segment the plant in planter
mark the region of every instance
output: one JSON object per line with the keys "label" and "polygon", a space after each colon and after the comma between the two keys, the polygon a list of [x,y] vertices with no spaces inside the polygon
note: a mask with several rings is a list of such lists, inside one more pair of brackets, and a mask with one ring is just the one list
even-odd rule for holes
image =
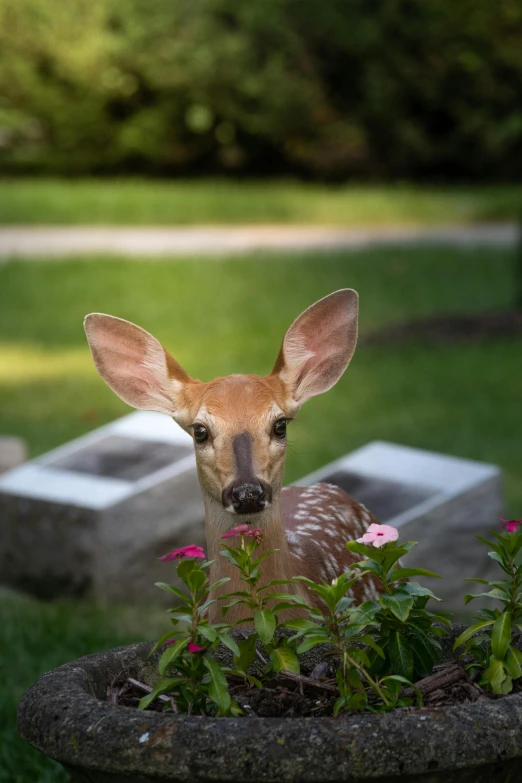
{"label": "plant in planter", "polygon": [[465,595],[466,604],[478,597],[485,597],[499,603],[502,608],[480,609],[476,617],[477,622],[461,634],[455,642],[455,649],[463,647],[462,655],[467,661],[467,670],[480,672],[480,686],[497,694],[509,694],[513,689],[513,682],[522,677],[522,653],[515,645],[520,639],[522,628],[522,531],[522,520],[502,520],[505,532],[490,531],[496,540],[490,541],[479,536],[479,540],[491,548],[488,554],[504,573],[504,579],[489,581],[471,577],[467,581],[479,583],[491,589],[475,594]]}
{"label": "plant in planter", "polygon": [[[304,577],[295,577],[307,584],[308,588],[321,598],[326,610],[313,609],[308,620],[289,621],[286,625],[296,631],[295,638],[303,638],[296,652],[302,653],[319,644],[331,643],[341,656],[341,665],[335,674],[340,695],[334,706],[334,715],[344,710],[369,708],[367,686],[378,696],[383,709],[412,704],[411,700],[398,700],[398,693],[402,684],[411,685],[413,679],[429,675],[439,657],[440,645],[436,639],[445,633],[444,628],[435,627],[434,620],[450,625],[447,615],[427,611],[426,604],[430,598],[440,600],[428,589],[414,582],[404,581],[413,576],[439,577],[434,572],[419,568],[403,568],[398,561],[415,546],[415,542],[396,543],[399,531],[389,526],[372,524],[361,539],[346,543],[347,549],[365,557],[362,561],[354,564],[353,570],[346,572],[332,581],[331,585],[319,585]],[[367,600],[356,606],[350,591],[358,578],[367,573],[373,574],[383,586],[383,592],[377,600]]]}
{"label": "plant in planter", "polygon": [[[162,636],[154,646],[152,652],[163,646],[167,646],[159,661],[159,673],[163,678],[149,694],[140,700],[140,708],[145,709],[162,694],[171,694],[170,704],[177,711],[187,714],[201,714],[234,715],[242,713],[239,707],[230,697],[225,673],[222,668],[208,653],[209,646],[223,644],[239,656],[239,648],[226,632],[230,627],[225,624],[210,624],[206,613],[213,600],[208,598],[210,591],[227,582],[226,578],[220,580],[218,584],[209,585],[206,571],[210,566],[201,547],[193,545],[174,550],[160,559],[164,561],[177,560],[177,573],[188,589],[188,596],[174,586],[157,582],[158,587],[172,593],[183,603],[171,611],[171,622],[176,628]],[[164,676],[170,666],[175,666],[175,676]]]}
{"label": "plant in planter", "polygon": [[299,673],[300,668],[297,656],[290,646],[285,636],[275,636],[279,625],[278,612],[298,607],[304,610],[310,610],[302,596],[298,594],[282,593],[273,589],[294,580],[276,579],[260,584],[262,572],[262,563],[276,551],[271,549],[253,559],[263,537],[261,528],[251,529],[245,524],[231,529],[221,539],[240,537],[240,545],[236,548],[224,545],[220,554],[239,570],[241,580],[245,585],[245,589],[222,595],[222,599],[233,599],[221,609],[225,616],[233,606],[239,604],[247,606],[252,616],[240,620],[241,624],[252,623],[256,633],[240,644],[240,654],[233,660],[240,673],[246,673],[254,658],[256,638],[260,639],[268,656],[265,672],[286,670]]}
{"label": "plant in planter", "polygon": [[[182,599],[182,606],[170,611],[173,624],[186,623],[183,634],[176,631],[164,635],[152,649],[168,644],[159,661],[159,672],[164,677],[168,666],[175,670],[139,702],[144,709],[160,695],[172,694],[174,708],[185,713],[213,714],[217,704],[219,715],[242,714],[238,704],[230,698],[226,676],[243,677],[251,686],[262,687],[264,683],[248,672],[254,660],[258,638],[267,654],[262,679],[271,673],[300,674],[299,655],[321,644],[329,646],[329,654],[337,656],[340,662],[334,678],[338,692],[333,708],[334,716],[343,710],[386,710],[413,703],[413,696],[420,702],[419,692],[405,699],[399,695],[403,684],[411,686],[413,678],[430,674],[441,648],[437,638],[444,634],[443,628],[432,626],[435,619],[450,623],[445,617],[426,611],[428,598],[436,598],[430,590],[407,580],[411,575],[438,576],[424,569],[403,568],[398,560],[414,547],[414,542],[397,543],[398,531],[390,526],[373,524],[360,540],[346,544],[348,549],[365,558],[329,583],[318,584],[306,577],[296,577],[316,598],[313,608],[297,593],[281,593],[277,588],[290,580],[262,581],[263,563],[274,554],[269,550],[256,557],[263,538],[262,530],[242,524],[224,534],[223,539],[240,538],[238,547],[223,545],[222,555],[239,571],[244,588],[221,596],[222,601],[231,600],[221,608],[224,616],[237,604],[245,605],[251,614],[239,622],[252,624],[255,632],[238,644],[227,634],[231,626],[209,623],[204,613],[215,600],[207,597],[215,585],[208,585],[205,570],[211,563],[198,564],[198,558],[204,558],[203,552],[194,554],[195,547],[187,547],[164,556],[162,560],[184,559],[177,566],[178,575],[190,589],[188,597],[175,587],[162,583],[157,585]],[[354,599],[354,584],[371,573],[382,585],[383,592],[377,600],[367,600],[357,605]],[[211,651],[220,641],[233,652],[235,668],[222,668],[211,656]],[[298,607],[304,616],[280,623],[278,613]],[[281,627],[294,632],[290,638],[276,631]]]}
{"label": "plant in planter", "polygon": [[[21,699],[19,718],[21,736],[65,766],[76,783],[104,783],[109,779],[124,783],[153,779],[166,783],[231,779],[244,783],[261,778],[269,783],[309,783],[317,781],[406,779],[427,774],[434,783],[502,783],[517,776],[518,757],[522,756],[522,692],[505,699],[489,694],[466,675],[465,667],[456,663],[450,648],[463,630],[451,627],[448,638],[434,637],[441,646],[441,660],[433,674],[415,684],[429,708],[389,710],[415,699],[414,691],[398,691],[404,683],[399,674],[386,681],[387,673],[372,673],[373,656],[381,662],[376,645],[384,653],[392,633],[401,633],[413,649],[410,635],[419,605],[414,601],[406,619],[391,612],[389,597],[402,601],[405,596],[421,599],[419,614],[424,632],[428,631],[422,601],[432,596],[409,594],[400,562],[389,555],[405,545],[393,540],[381,546],[382,535],[371,541],[357,542],[370,548],[352,574],[319,586],[324,626],[315,608],[311,616],[291,619],[302,676],[289,672],[286,681],[300,688],[325,688],[331,695],[331,708],[336,699],[350,700],[351,694],[329,681],[312,682],[318,658],[309,658],[322,649],[315,644],[307,652],[298,651],[307,638],[302,621],[311,623],[309,639],[338,623],[338,637],[350,656],[351,636],[343,640],[342,629],[353,622],[371,635],[375,646],[368,646],[364,666],[389,702],[374,701],[371,689],[367,701],[370,710],[387,711],[387,715],[367,713],[364,717],[340,703],[337,717],[324,717],[265,720],[260,712],[218,718],[219,706],[208,693],[202,701],[210,714],[174,714],[167,696],[160,696],[169,709],[135,711],[121,707],[114,697],[118,678],[152,681],[151,644],[134,645],[78,660],[43,676]],[[224,623],[216,623],[214,642],[210,622],[201,621],[205,611],[197,612],[205,603],[199,577],[193,577],[191,594],[183,600],[175,629],[164,636],[164,642],[191,637],[178,661],[203,665],[197,670],[203,681],[208,672],[202,662],[211,652],[221,664],[224,677],[231,682],[233,668],[224,661],[222,646],[214,651],[218,633],[229,635],[236,644],[244,639],[244,631],[229,630]],[[349,581],[369,569],[382,569],[387,588],[376,601],[380,608],[367,623],[363,605],[350,604]],[[511,569],[510,586],[496,587],[510,595],[511,585],[518,584],[517,543],[502,537],[505,567]],[[178,563],[190,584],[189,573],[209,571],[203,557],[193,556],[190,567],[182,557]],[[368,681],[360,676],[355,689],[349,671],[361,672],[347,659],[348,686],[359,691]],[[254,537],[243,535],[241,548],[248,547]],[[268,672],[271,683],[286,672]],[[189,654],[189,642],[205,648]],[[517,650],[520,643],[512,633],[509,643]],[[253,568],[243,565],[244,574],[252,578]],[[490,619],[492,630],[503,611]],[[253,687],[254,695],[272,689]],[[251,561],[255,561],[258,550],[252,546]],[[440,699],[441,687],[446,688],[446,699]],[[391,651],[385,665],[394,665]],[[460,688],[460,702],[453,694]],[[248,582],[245,590],[253,597]],[[173,648],[170,644],[159,657]]]}

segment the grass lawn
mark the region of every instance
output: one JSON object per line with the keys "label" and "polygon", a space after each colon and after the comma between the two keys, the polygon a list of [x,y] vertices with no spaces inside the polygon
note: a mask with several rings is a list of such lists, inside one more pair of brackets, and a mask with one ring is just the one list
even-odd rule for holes
{"label": "grass lawn", "polygon": [[[137,322],[160,338],[191,375],[205,379],[232,372],[269,372],[286,328],[306,305],[342,286],[354,286],[361,294],[361,331],[424,315],[509,307],[513,294],[513,255],[510,250],[384,249],[311,256],[264,256],[227,260],[126,261],[109,259],[12,263],[0,265],[0,433],[24,435],[35,455],[129,411],[95,374],[83,335],[82,318],[89,311],[109,312]],[[382,439],[500,464],[504,471],[509,514],[522,516],[522,455],[520,443],[520,402],[522,394],[521,339],[500,339],[468,345],[429,347],[420,343],[384,347],[360,345],[349,370],[332,392],[309,401],[291,427],[287,482],[373,439]],[[141,613],[130,610],[112,619],[107,613],[84,604],[41,605],[5,594],[0,600],[0,670],[13,689],[0,689],[0,730],[0,783],[53,783],[64,780],[53,772],[54,767],[17,741],[13,724],[16,699],[40,672],[76,656],[133,639],[151,637],[151,625],[140,627]]]}
{"label": "grass lawn", "polygon": [[157,612],[131,610],[122,608],[110,612],[90,605],[67,602],[44,604],[15,592],[0,588],[0,672],[4,685],[0,690],[0,783],[65,783],[69,778],[59,764],[44,757],[21,740],[17,733],[15,716],[18,701],[25,689],[42,673],[83,655],[120,645],[152,638],[165,628],[163,612],[161,624]]}
{"label": "grass lawn", "polygon": [[522,216],[522,186],[425,187],[410,185],[383,186],[307,184],[289,181],[200,181],[102,180],[0,179],[0,224],[74,224],[167,225],[291,223],[358,225],[436,223],[467,223],[481,221],[517,220]]}

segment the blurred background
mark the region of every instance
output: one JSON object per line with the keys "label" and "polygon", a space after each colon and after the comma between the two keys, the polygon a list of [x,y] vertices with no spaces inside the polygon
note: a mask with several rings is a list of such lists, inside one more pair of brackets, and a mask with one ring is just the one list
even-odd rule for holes
{"label": "blurred background", "polygon": [[[360,342],[350,369],[331,392],[308,403],[292,426],[286,476],[289,483],[374,439],[385,440],[498,465],[503,470],[507,518],[522,518],[522,256],[517,227],[522,214],[522,5],[516,0],[321,0],[266,0],[251,4],[236,0],[68,0],[0,0],[0,436],[22,437],[32,458],[131,411],[108,390],[95,372],[82,329],[83,316],[90,311],[107,312],[134,321],[158,337],[190,374],[203,380],[233,372],[270,372],[286,327],[313,301],[343,286],[358,289],[361,299]],[[153,638],[165,627],[163,611],[124,606],[102,607],[85,598],[42,603],[24,592],[0,586],[0,783],[63,783],[64,773],[17,740],[14,718],[17,699],[39,674],[72,658],[129,641]],[[292,225],[294,231],[315,226],[345,232],[345,246],[288,252],[283,248],[210,257],[202,251],[154,257],[63,247],[63,227],[87,238],[101,228],[246,227],[254,238],[267,227]],[[52,230],[48,254],[37,252],[41,227]],[[349,248],[350,233],[363,229],[368,242]],[[396,242],[373,244],[382,231],[396,233]],[[35,255],[15,249],[34,236]],[[448,226],[457,233],[447,241]]]}

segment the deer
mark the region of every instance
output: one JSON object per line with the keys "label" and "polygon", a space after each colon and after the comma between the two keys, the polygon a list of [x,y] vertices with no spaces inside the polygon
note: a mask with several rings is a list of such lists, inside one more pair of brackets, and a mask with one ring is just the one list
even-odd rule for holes
{"label": "deer", "polygon": [[[300,314],[287,331],[272,370],[268,375],[234,374],[205,382],[192,378],[153,335],[131,322],[110,315],[91,313],[84,319],[85,331],[96,369],[107,385],[126,403],[139,410],[156,411],[167,415],[192,436],[205,511],[205,530],[211,583],[227,576],[230,581],[209,596],[218,599],[224,593],[243,589],[237,569],[220,555],[223,535],[239,524],[262,529],[262,543],[255,557],[270,549],[276,552],[264,560],[261,585],[275,579],[291,580],[299,574],[317,582],[330,581],[361,558],[346,549],[345,542],[363,535],[370,524],[378,522],[368,510],[337,486],[321,483],[309,486],[282,486],[287,442],[287,429],[305,401],[334,387],[353,357],[358,335],[358,294],[352,289],[341,289],[317,301]],[[351,594],[356,602],[378,597],[379,583],[369,574],[354,584]],[[299,596],[313,605],[317,600],[301,581],[290,582],[285,591]],[[249,609],[241,605],[231,607],[226,622],[241,623]],[[221,622],[220,600],[209,608],[209,622]],[[302,615],[298,608],[284,610],[285,620]]]}

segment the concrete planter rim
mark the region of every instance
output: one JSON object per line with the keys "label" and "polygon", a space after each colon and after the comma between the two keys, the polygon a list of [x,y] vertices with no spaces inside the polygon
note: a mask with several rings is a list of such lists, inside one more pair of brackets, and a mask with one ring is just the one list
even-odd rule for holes
{"label": "concrete planter rim", "polygon": [[[337,718],[225,718],[185,717],[137,710],[104,702],[107,685],[123,670],[139,670],[146,661],[153,643],[140,643],[84,657],[42,675],[22,697],[19,707],[19,731],[22,738],[72,771],[84,769],[90,772],[83,780],[148,781],[258,781],[273,783],[324,781],[330,783],[350,780],[409,778],[428,772],[444,774],[443,780],[454,780],[446,773],[522,757],[522,694],[485,702],[375,715],[358,713]],[[455,625],[453,637],[463,629]]]}

